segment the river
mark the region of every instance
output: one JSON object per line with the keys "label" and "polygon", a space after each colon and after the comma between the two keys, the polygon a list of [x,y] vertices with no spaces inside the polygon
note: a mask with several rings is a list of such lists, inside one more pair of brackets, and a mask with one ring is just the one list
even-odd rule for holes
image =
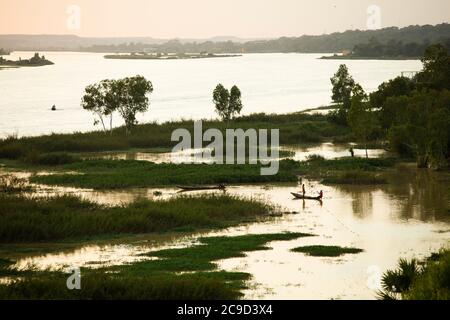
{"label": "river", "polygon": [[[331,99],[331,86],[330,79],[341,63],[347,64],[350,72],[367,92],[375,90],[382,82],[400,75],[402,71],[417,71],[421,69],[421,62],[417,60],[369,61],[355,60],[343,61],[318,59],[323,54],[246,54],[241,57],[206,59],[178,60],[107,60],[99,53],[61,52],[40,52],[56,64],[49,66],[0,69],[0,137],[11,134],[26,135],[48,134],[54,132],[86,131],[94,129],[92,115],[81,108],[80,103],[84,88],[89,84],[110,78],[118,78],[140,74],[152,81],[154,87],[149,112],[138,117],[141,122],[186,119],[209,119],[216,116],[212,102],[212,91],[219,82],[227,87],[237,84],[243,93],[243,115],[257,112],[276,113],[286,113],[329,104]],[[33,52],[14,52],[5,59],[30,58]],[[50,111],[52,105],[56,105],[58,111]],[[115,125],[120,125],[120,121],[115,118]]]}

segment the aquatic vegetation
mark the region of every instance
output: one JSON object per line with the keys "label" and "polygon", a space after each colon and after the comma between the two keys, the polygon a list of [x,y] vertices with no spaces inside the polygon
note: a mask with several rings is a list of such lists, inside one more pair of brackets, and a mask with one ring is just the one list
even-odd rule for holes
{"label": "aquatic vegetation", "polygon": [[66,300],[139,300],[175,300],[206,299],[210,300],[223,299],[237,299],[241,295],[237,289],[223,281],[210,277],[206,277],[199,275],[179,275],[169,274],[152,276],[134,277],[123,275],[113,275],[100,272],[82,270],[82,285],[80,290],[68,290],[66,286],[68,274],[57,273],[46,275],[38,275],[21,280],[8,285],[0,285],[0,300],[32,299],[47,300],[59,299]]}
{"label": "aquatic vegetation", "polygon": [[[268,250],[267,243],[274,241],[286,241],[310,235],[299,233],[280,233],[278,234],[262,234],[231,237],[207,237],[199,239],[199,244],[191,247],[150,252],[147,256],[158,257],[158,260],[143,261],[128,265],[118,266],[97,270],[82,268],[82,283],[81,290],[67,290],[66,283],[67,275],[59,272],[32,275],[8,285],[0,285],[0,299],[139,299],[206,299],[210,300],[221,299],[238,299],[243,294],[239,291],[245,287],[245,281],[250,278],[250,274],[239,272],[229,272],[216,270],[215,260],[244,256],[244,252],[259,250]],[[180,274],[181,271],[192,271]]]}
{"label": "aquatic vegetation", "polygon": [[57,166],[77,162],[81,160],[79,157],[66,153],[44,153],[42,154],[34,150],[27,153],[23,159],[24,162],[28,164],[38,165],[51,166]]}
{"label": "aquatic vegetation", "polygon": [[242,165],[196,164],[177,164],[169,163],[157,164],[149,162],[129,160],[87,160],[62,167],[67,170],[84,173],[80,175],[58,174],[43,176],[35,176],[31,178],[32,182],[51,185],[73,186],[87,188],[106,189],[136,187],[169,186],[183,185],[218,184],[260,183],[271,182],[297,182],[295,171],[298,162],[290,160],[280,160],[279,172],[275,175],[260,175],[261,166],[248,164]]}
{"label": "aquatic vegetation", "polygon": [[200,244],[185,248],[168,249],[148,253],[148,257],[156,257],[160,259],[140,262],[131,265],[117,267],[121,270],[126,270],[126,272],[139,273],[162,271],[180,272],[183,271],[206,271],[215,269],[214,261],[236,257],[241,257],[245,256],[244,252],[252,251],[267,250],[267,243],[273,241],[284,241],[296,239],[302,237],[312,236],[311,234],[301,233],[279,233],[277,234],[261,234],[227,237],[206,237],[198,239]]}
{"label": "aquatic vegetation", "polygon": [[274,210],[270,205],[253,200],[224,195],[181,196],[167,200],[150,200],[142,199],[127,205],[111,207],[99,205],[82,199],[78,197],[65,195],[46,198],[32,198],[21,196],[0,195],[0,242],[4,243],[61,240],[71,239],[90,238],[101,236],[116,236],[122,234],[131,234],[189,230],[225,227],[248,220],[254,220],[259,216],[267,215]]}
{"label": "aquatic vegetation", "polygon": [[27,179],[20,178],[14,175],[8,174],[6,175],[1,175],[0,178],[0,193],[15,193],[27,191],[31,190],[31,186],[28,183]]}
{"label": "aquatic vegetation", "polygon": [[326,160],[320,157],[312,156],[307,161],[301,162],[298,171],[299,174],[312,178],[322,179],[322,183],[329,184],[382,184],[387,183],[387,180],[380,174],[385,170],[394,166],[396,162],[396,160],[392,158],[365,158],[349,157],[332,160]]}
{"label": "aquatic vegetation", "polygon": [[290,251],[297,252],[305,253],[308,255],[318,257],[336,257],[347,254],[356,254],[364,251],[358,248],[354,248],[335,246],[312,245],[314,246],[310,246],[298,247],[293,249]]}
{"label": "aquatic vegetation", "polygon": [[322,180],[322,183],[327,184],[345,184],[366,185],[370,185],[383,184],[387,183],[387,180],[376,173],[359,170],[351,170],[353,171],[348,171],[329,176]]}

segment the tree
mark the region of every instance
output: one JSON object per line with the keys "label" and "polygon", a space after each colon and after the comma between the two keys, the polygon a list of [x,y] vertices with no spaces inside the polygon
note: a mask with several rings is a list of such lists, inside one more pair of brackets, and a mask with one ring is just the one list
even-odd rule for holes
{"label": "tree", "polygon": [[377,127],[377,120],[375,115],[371,109],[368,103],[367,95],[359,84],[356,84],[352,91],[351,105],[350,109],[348,113],[348,123],[357,139],[363,142],[365,146],[366,158],[368,158],[367,142],[371,135]]}
{"label": "tree", "polygon": [[[90,85],[85,88],[85,93],[81,101],[81,105],[84,109],[89,111],[99,118],[94,121],[94,125],[96,125],[100,122],[102,125],[104,131],[106,132],[106,128],[104,120],[104,116],[111,115],[115,110],[109,106],[106,99],[106,95],[110,88],[111,80],[104,80],[99,83]],[[110,123],[110,130],[112,130],[112,123]]]}
{"label": "tree", "polygon": [[235,115],[240,113],[243,107],[241,99],[241,92],[237,86],[233,86],[229,92],[222,84],[218,84],[213,92],[213,103],[214,101],[216,111],[222,119],[224,121],[229,122]]}
{"label": "tree", "polygon": [[450,89],[450,57],[448,53],[448,49],[441,44],[437,44],[428,47],[425,51],[424,57],[421,60],[423,64],[423,71],[417,75],[417,79],[419,83],[421,83],[423,87],[428,88],[439,90],[446,89]]}
{"label": "tree", "polygon": [[149,106],[149,99],[148,94],[153,93],[153,87],[151,82],[147,80],[142,76],[135,76],[118,80],[114,83],[111,89],[111,94],[110,98],[114,103],[119,113],[122,117],[125,123],[126,130],[126,134],[131,133],[132,127],[138,123],[136,117],[137,113],[142,113],[147,111]]}
{"label": "tree", "polygon": [[234,117],[235,114],[240,114],[241,111],[243,106],[242,104],[241,97],[241,93],[240,89],[236,86],[234,85],[231,89],[230,91],[229,106],[231,117]]}
{"label": "tree", "polygon": [[338,111],[338,117],[345,121],[349,109],[351,105],[351,96],[354,85],[355,87],[355,82],[349,73],[347,66],[344,64],[342,64],[332,78],[330,79],[333,87],[332,90],[332,98],[333,102],[340,104]]}
{"label": "tree", "polygon": [[112,119],[114,111],[118,111],[125,123],[126,133],[129,134],[133,126],[137,123],[136,116],[138,112],[144,112],[148,110],[149,100],[147,95],[153,91],[152,83],[141,76],[137,76],[116,80],[104,80],[99,83],[87,86],[81,104],[84,109],[93,112],[99,119],[94,122],[94,124],[101,123],[106,133],[106,126],[103,117],[110,116],[110,130],[112,133]]}

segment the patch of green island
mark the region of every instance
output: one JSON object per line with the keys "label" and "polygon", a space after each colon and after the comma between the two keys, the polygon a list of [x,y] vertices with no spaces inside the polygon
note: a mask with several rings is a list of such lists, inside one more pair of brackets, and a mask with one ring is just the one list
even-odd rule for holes
{"label": "patch of green island", "polygon": [[298,247],[291,250],[291,251],[305,253],[310,256],[319,257],[336,257],[347,254],[356,254],[364,251],[358,248],[354,248],[335,246],[311,245],[313,246],[308,246]]}
{"label": "patch of green island", "polygon": [[320,57],[320,59],[325,60],[420,60],[421,56],[361,56],[354,54],[333,54],[335,55],[328,56],[324,56]]}
{"label": "patch of green island", "polygon": [[[288,241],[311,235],[300,233],[279,233],[277,234],[262,234],[231,237],[209,237],[199,239],[199,244],[185,248],[169,249],[151,252],[145,255],[152,259],[126,265],[109,267],[97,270],[85,268],[81,269],[83,282],[80,290],[68,290],[66,284],[68,275],[61,272],[27,272],[27,276],[22,279],[14,281],[7,285],[0,285],[0,299],[98,299],[102,300],[111,299],[156,299],[160,300],[187,299],[237,299],[242,297],[241,290],[246,288],[245,281],[252,277],[248,273],[217,270],[215,261],[237,257],[243,257],[247,251],[268,250],[267,243],[274,241]],[[11,274],[12,261],[2,260],[0,264],[0,274]],[[16,275],[22,274],[17,270]]]}
{"label": "patch of green island", "polygon": [[243,56],[238,54],[220,54],[208,53],[205,52],[201,53],[139,53],[123,54],[105,55],[104,58],[107,59],[117,59],[140,60],[166,60],[189,59],[196,59],[219,58],[234,57],[238,57]]}
{"label": "patch of green island", "polygon": [[24,59],[18,58],[20,59],[16,61],[10,60],[8,60],[0,56],[0,66],[11,67],[28,67],[26,66],[33,67],[49,65],[53,65],[54,63],[46,59],[44,55],[40,56],[37,52],[35,54],[32,58],[28,59]]}

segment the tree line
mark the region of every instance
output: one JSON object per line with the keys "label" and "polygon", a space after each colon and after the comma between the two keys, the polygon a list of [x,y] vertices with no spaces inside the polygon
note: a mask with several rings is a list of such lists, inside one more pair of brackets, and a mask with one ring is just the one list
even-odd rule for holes
{"label": "tree line", "polygon": [[[137,75],[137,76],[114,80],[108,79],[87,86],[81,101],[81,105],[83,109],[91,112],[94,116],[94,125],[101,125],[105,133],[113,131],[113,114],[118,113],[124,121],[127,135],[132,133],[132,128],[138,123],[137,118],[137,114],[147,112],[149,108],[150,101],[149,96],[153,91],[153,84],[143,76]],[[229,90],[225,88],[222,84],[218,84],[213,92],[213,101],[216,112],[223,121],[227,123],[240,113],[243,107],[240,89],[235,85]]]}
{"label": "tree line", "polygon": [[423,64],[423,70],[410,78],[404,77],[399,77],[383,83],[379,86],[377,91],[370,94],[365,93],[361,86],[355,82],[345,65],[341,65],[336,73],[331,79],[332,87],[332,99],[339,107],[330,116],[333,121],[350,126],[355,137],[360,141],[366,144],[370,139],[381,138],[387,139],[391,148],[403,156],[415,158],[419,167],[425,167],[442,168],[448,165],[448,160],[450,156],[450,56],[447,48],[443,44],[428,46],[421,60]]}
{"label": "tree line", "polygon": [[243,43],[228,41],[207,41],[199,42],[193,41],[187,42],[176,39],[160,44],[151,44],[140,42],[132,42],[115,45],[97,45],[79,48],[83,51],[104,52],[138,52],[151,51],[165,53],[197,53],[201,52],[218,53],[287,53],[291,52],[308,53],[334,53],[346,50],[365,50],[373,37],[387,50],[392,47],[394,41],[404,44],[402,49],[394,49],[397,51],[416,52],[418,57],[423,54],[417,46],[428,45],[442,42],[449,38],[450,30],[450,24],[445,23],[437,25],[411,26],[403,28],[392,27],[376,30],[350,30],[344,32],[313,36],[306,35],[298,37],[281,37],[276,39],[247,41]]}
{"label": "tree line", "polygon": [[[360,57],[380,57],[403,58],[415,58],[423,56],[426,50],[430,45],[429,41],[425,41],[421,43],[413,42],[405,43],[392,39],[385,43],[381,43],[378,39],[373,37],[369,41],[368,43],[360,44],[356,45],[353,49],[352,55]],[[450,49],[450,37],[440,42],[449,52]]]}

